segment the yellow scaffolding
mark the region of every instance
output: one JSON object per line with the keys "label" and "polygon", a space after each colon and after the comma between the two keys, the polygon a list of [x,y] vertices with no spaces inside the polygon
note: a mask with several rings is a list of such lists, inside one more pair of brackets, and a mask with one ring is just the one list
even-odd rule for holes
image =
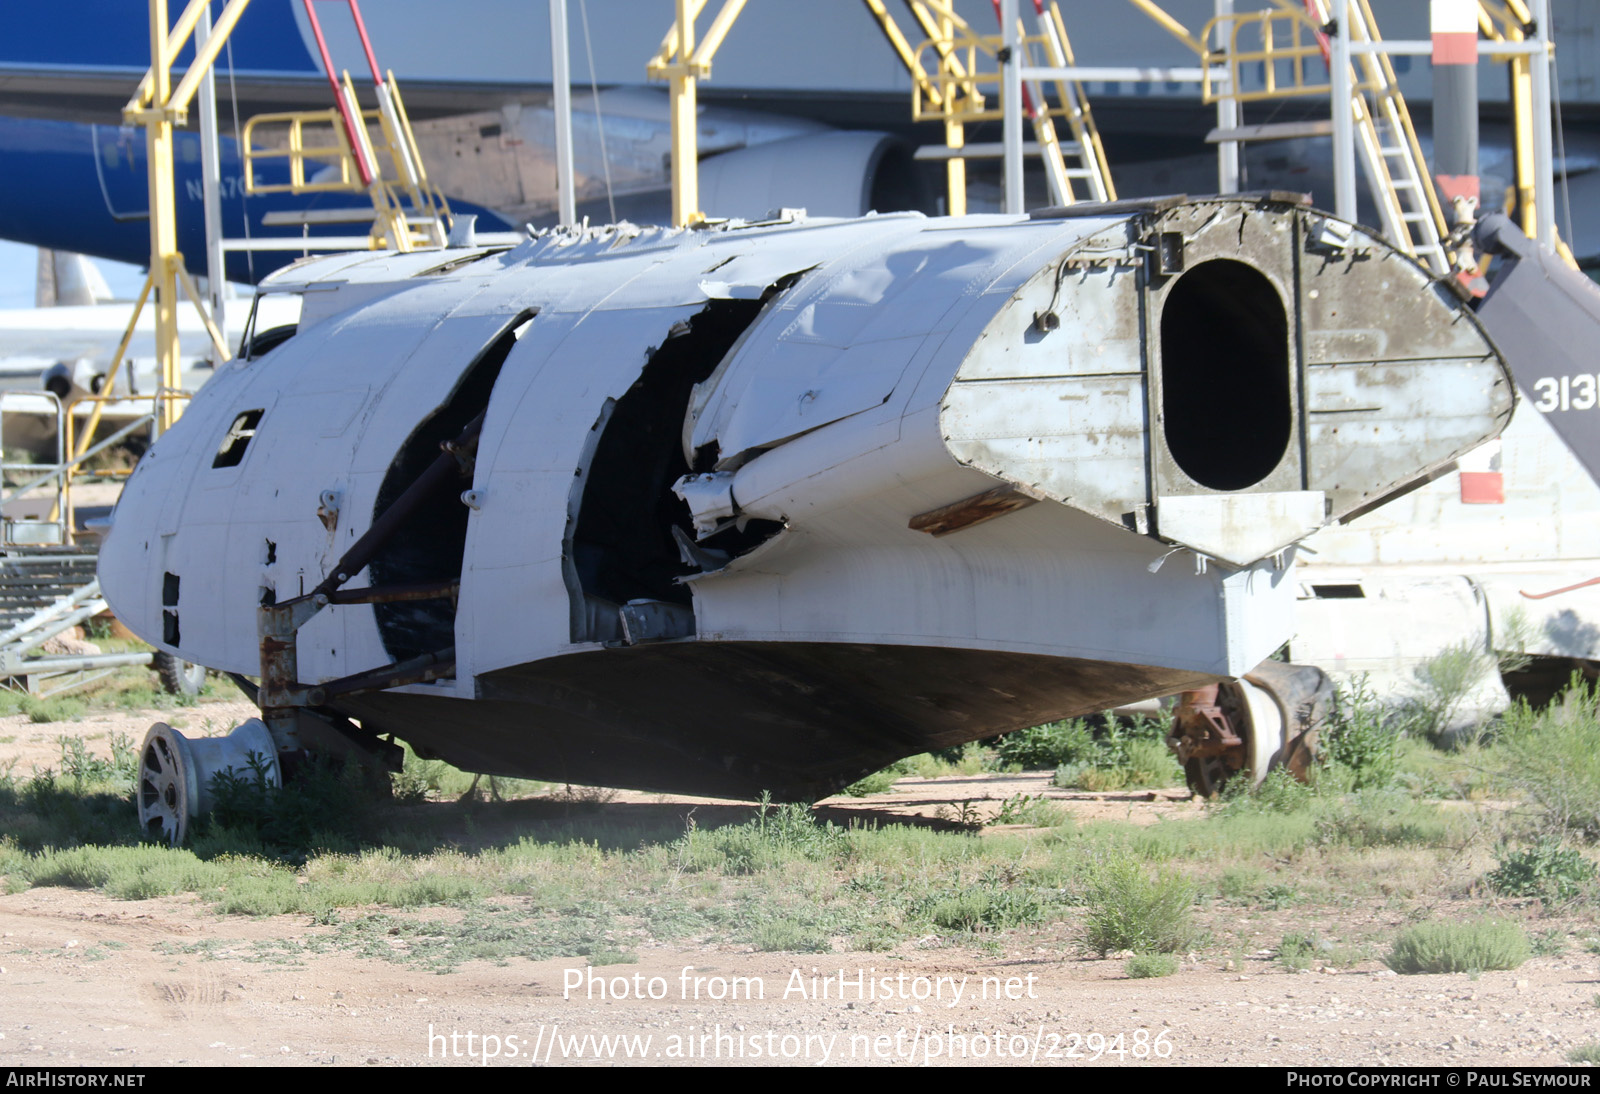
{"label": "yellow scaffolding", "polygon": [[676,0],[676,18],[647,67],[648,78],[669,80],[670,96],[672,203],[672,224],[683,227],[703,222],[706,216],[699,210],[697,119],[697,80],[711,77],[711,60],[743,8],[746,0],[725,0],[702,40],[696,45],[696,22],[708,0]]}
{"label": "yellow scaffolding", "polygon": [[[1514,212],[1521,228],[1531,238],[1538,238],[1541,211],[1538,207],[1534,128],[1535,123],[1532,67],[1536,60],[1535,55],[1524,52],[1491,55],[1496,62],[1509,63],[1515,179],[1505,202]],[[1527,29],[1533,25],[1533,14],[1522,0],[1479,0],[1479,27],[1485,38],[1494,42],[1520,44],[1528,40]],[[1569,246],[1557,233],[1556,251],[1571,268],[1579,268]]]}
{"label": "yellow scaffolding", "polygon": [[[338,108],[257,115],[246,123],[241,141],[247,194],[275,193],[366,192],[374,204],[369,247],[407,252],[420,248],[443,247],[447,240],[444,226],[451,214],[447,198],[429,180],[392,70],[385,73],[386,98],[393,108],[352,109],[354,145],[345,113]],[[257,174],[257,164],[286,160],[290,180],[277,183],[264,182]],[[349,71],[342,72],[341,88],[349,103],[357,102]],[[372,181],[362,181],[362,164],[368,165]],[[370,129],[375,122],[381,139],[374,141]]]}
{"label": "yellow scaffolding", "polygon": [[[187,123],[188,111],[206,72],[213,64],[250,0],[229,0],[207,40],[196,47],[194,59],[174,87],[172,67],[195,30],[210,0],[191,0],[169,32],[167,0],[149,0],[149,22],[152,64],[122,112],[126,123],[143,126],[146,132],[151,250],[150,270],[129,325],[108,373],[108,386],[114,379],[145,302],[153,295],[156,321],[155,348],[161,378],[156,397],[156,432],[165,431],[181,412],[173,394],[179,390],[178,358],[177,297],[180,283],[199,312],[217,349],[219,363],[231,358],[226,343],[212,321],[188,273],[176,241],[177,224],[173,168],[174,126]],[[86,451],[99,417],[98,407],[74,457]]]}
{"label": "yellow scaffolding", "polygon": [[[1386,235],[1402,249],[1443,276],[1451,267],[1451,257],[1446,253],[1447,223],[1392,64],[1386,53],[1361,50],[1351,54],[1350,104],[1331,108],[1350,110],[1358,155]],[[1301,96],[1332,96],[1334,92],[1328,43],[1323,30],[1329,17],[1321,1],[1273,0],[1274,8],[1218,16],[1207,23],[1200,39],[1221,44],[1206,47],[1201,60],[1208,76],[1202,88],[1205,102],[1227,100],[1242,103]],[[1353,44],[1379,45],[1382,38],[1368,0],[1350,0],[1348,27],[1341,30]],[[1213,65],[1226,74],[1220,81],[1211,79]]]}
{"label": "yellow scaffolding", "polygon": [[[966,212],[965,129],[970,124],[1003,119],[1005,112],[999,57],[1006,46],[1003,34],[980,34],[955,11],[952,0],[903,0],[904,6],[925,37],[914,46],[882,0],[862,0],[913,80],[913,120],[942,122],[945,132],[949,213],[960,216]],[[1040,81],[1024,84],[1022,107],[1031,122],[1053,201],[1064,206],[1080,199],[1073,182],[1080,183],[1089,201],[1115,201],[1116,191],[1086,93],[1079,81],[1055,80],[1053,102]],[[1040,57],[1048,68],[1063,68],[1076,64],[1061,13],[1054,2],[1036,5],[1033,31],[1020,27],[1021,65],[1031,68]],[[1065,120],[1073,140],[1060,141],[1056,120]]]}

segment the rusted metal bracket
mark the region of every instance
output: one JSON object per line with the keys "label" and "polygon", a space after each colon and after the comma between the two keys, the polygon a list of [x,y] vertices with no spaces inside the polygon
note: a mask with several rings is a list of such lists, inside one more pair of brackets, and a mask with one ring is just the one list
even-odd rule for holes
{"label": "rusted metal bracket", "polygon": [[317,593],[257,609],[261,647],[262,681],[255,698],[277,740],[280,725],[284,728],[279,750],[285,750],[285,742],[297,742],[293,725],[295,709],[323,705],[331,695],[353,694],[442,678],[453,672],[455,661],[453,648],[316,685],[307,685],[297,682],[297,631],[329,604],[386,603],[455,597],[459,591],[459,582],[441,582]]}
{"label": "rusted metal bracket", "polygon": [[1242,752],[1244,742],[1234,729],[1228,714],[1219,703],[1219,685],[1215,684],[1183,693],[1174,718],[1174,747],[1180,762],[1186,764],[1192,757],[1224,757]]}
{"label": "rusted metal bracket", "polygon": [[355,604],[370,604],[452,598],[459,594],[460,581],[422,583],[336,591],[328,594],[329,603],[342,605]]}

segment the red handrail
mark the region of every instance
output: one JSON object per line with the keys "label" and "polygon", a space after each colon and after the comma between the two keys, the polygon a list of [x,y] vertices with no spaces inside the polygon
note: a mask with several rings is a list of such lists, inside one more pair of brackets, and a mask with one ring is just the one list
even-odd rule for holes
{"label": "red handrail", "polygon": [[[369,162],[365,153],[364,125],[354,111],[354,104],[349,102],[339,82],[324,35],[315,11],[314,0],[304,0],[304,7],[342,120],[354,155],[363,186],[371,186],[377,175],[375,166]],[[356,0],[347,0],[366,57],[376,86],[382,86],[382,77]]]}

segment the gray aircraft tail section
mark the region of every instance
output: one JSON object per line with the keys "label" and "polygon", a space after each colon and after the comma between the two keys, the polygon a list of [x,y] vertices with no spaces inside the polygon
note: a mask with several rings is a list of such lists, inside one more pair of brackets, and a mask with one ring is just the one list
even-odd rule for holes
{"label": "gray aircraft tail section", "polygon": [[1530,240],[1505,214],[1492,214],[1481,219],[1475,232],[1479,252],[1496,256],[1491,284],[1477,311],[1480,319],[1496,343],[1532,408],[1543,414],[1591,476],[1600,482],[1600,345],[1600,286]]}

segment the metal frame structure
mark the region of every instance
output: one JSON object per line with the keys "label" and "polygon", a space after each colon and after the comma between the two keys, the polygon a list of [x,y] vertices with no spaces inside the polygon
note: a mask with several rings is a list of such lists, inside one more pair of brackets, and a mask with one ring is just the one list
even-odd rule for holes
{"label": "metal frame structure", "polygon": [[676,0],[676,18],[647,67],[648,78],[669,80],[671,129],[672,225],[682,227],[704,222],[706,216],[699,209],[697,131],[697,81],[711,76],[711,61],[743,8],[747,0],[724,0],[703,38],[696,43],[696,21],[707,5],[707,0]]}
{"label": "metal frame structure", "polygon": [[[230,358],[226,343],[207,310],[177,248],[175,190],[173,168],[174,126],[187,123],[189,107],[250,0],[230,0],[203,43],[197,44],[194,57],[181,79],[173,83],[173,66],[209,8],[209,0],[190,0],[174,26],[169,23],[167,0],[150,0],[151,66],[124,109],[124,122],[146,129],[151,245],[150,270],[125,336],[108,374],[108,381],[113,380],[145,302],[153,293],[156,319],[156,354],[162,381],[154,396],[156,433],[169,428],[180,412],[174,395],[180,388],[178,365],[177,292],[180,284],[199,312],[215,344],[220,360]],[[93,433],[92,428],[86,431],[82,447],[86,448]]]}
{"label": "metal frame structure", "polygon": [[[1104,202],[1117,199],[1102,145],[1082,83],[1074,79],[1053,79],[1055,104],[1046,96],[1045,77],[1006,83],[1040,55],[1052,71],[1075,65],[1073,50],[1057,4],[1033,0],[1034,30],[1030,35],[1013,6],[998,5],[1001,34],[981,35],[956,12],[950,0],[904,0],[906,10],[927,37],[914,47],[882,0],[863,0],[913,81],[913,119],[943,122],[947,147],[919,152],[919,158],[939,158],[947,161],[948,208],[954,216],[966,213],[965,159],[999,153],[1012,146],[966,146],[965,126],[1010,117],[1003,105],[1009,95],[1020,101],[1027,122],[1031,123],[1053,203],[1069,206],[1080,198],[1073,186],[1077,181],[1088,200]],[[1012,144],[1021,141],[1021,118],[1006,131]],[[1072,140],[1061,141],[1055,120],[1065,120]],[[999,106],[990,106],[986,90],[999,92]],[[1019,58],[1016,66],[1003,59]]]}
{"label": "metal frame structure", "polygon": [[1554,182],[1551,170],[1539,171],[1535,165],[1552,161],[1550,59],[1551,55],[1549,0],[1480,0],[1480,29],[1486,40],[1479,43],[1479,52],[1510,66],[1516,179],[1515,184],[1517,218],[1524,232],[1547,249],[1555,249],[1571,265],[1576,265],[1570,251],[1556,232],[1554,210]]}
{"label": "metal frame structure", "polygon": [[[363,110],[349,72],[336,70],[315,10],[316,0],[303,0],[336,105],[331,109],[258,115],[247,122],[240,140],[248,194],[339,192],[365,192],[373,202],[373,225],[365,247],[406,252],[422,247],[444,247],[451,213],[447,199],[429,180],[394,73],[380,69],[356,0],[346,0],[369,68],[377,107]],[[288,161],[290,181],[271,185],[257,180],[255,170],[257,162],[282,159]],[[258,127],[285,127],[281,140],[258,139]],[[255,241],[230,240],[224,249],[249,250],[259,246]],[[338,168],[338,179],[317,181],[316,175],[327,168]],[[307,131],[329,134],[318,144],[307,144]],[[339,220],[364,219],[353,212],[336,214]],[[375,141],[369,123],[376,123],[379,139]]]}
{"label": "metal frame structure", "polygon": [[[1425,262],[1437,274],[1447,273],[1452,265],[1443,245],[1449,231],[1390,58],[1367,0],[1334,0],[1330,9],[1317,0],[1299,6],[1287,0],[1274,0],[1276,6],[1252,12],[1219,14],[1208,23],[1201,37],[1214,43],[1201,55],[1208,72],[1219,65],[1227,75],[1222,85],[1208,79],[1201,90],[1207,103],[1230,99],[1236,104],[1308,96],[1329,96],[1334,145],[1336,214],[1347,220],[1356,220],[1355,170],[1358,157],[1387,235],[1409,254]],[[1255,140],[1290,135],[1287,129],[1262,125],[1248,132]],[[1262,87],[1248,88],[1243,74],[1247,68],[1262,71]],[[1329,77],[1324,80],[1316,70],[1318,60],[1326,65]],[[1303,135],[1304,126],[1293,126],[1293,135]]]}

